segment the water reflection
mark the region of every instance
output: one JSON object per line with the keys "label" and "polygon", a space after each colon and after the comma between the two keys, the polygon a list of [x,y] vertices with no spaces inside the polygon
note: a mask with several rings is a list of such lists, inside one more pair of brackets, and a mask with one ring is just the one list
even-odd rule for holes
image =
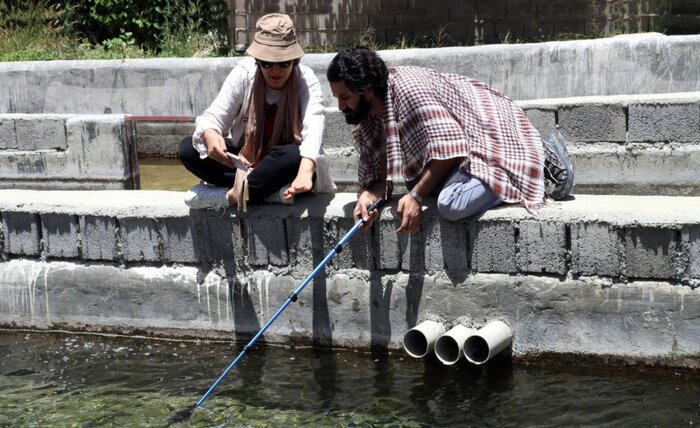
{"label": "water reflection", "polygon": [[174,158],[154,157],[139,157],[139,169],[141,190],[158,190],[185,191],[194,185],[199,183],[199,179],[184,168],[178,159]]}
{"label": "water reflection", "polygon": [[[418,361],[401,353],[376,350],[370,353],[323,349],[255,346],[223,382],[206,404],[209,411],[196,410],[187,426],[405,426],[636,425],[687,426],[700,420],[700,376],[699,372],[640,368],[588,367],[514,364],[508,356],[501,356],[480,367],[462,361],[454,366],[442,366],[434,356]],[[177,342],[95,336],[0,332],[0,426],[24,426],[69,425],[166,426],[174,413],[194,403],[241,350],[243,345],[213,342]]]}

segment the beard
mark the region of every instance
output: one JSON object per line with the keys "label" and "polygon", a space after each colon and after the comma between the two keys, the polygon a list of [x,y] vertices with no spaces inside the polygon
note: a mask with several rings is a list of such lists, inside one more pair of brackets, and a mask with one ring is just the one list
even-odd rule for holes
{"label": "beard", "polygon": [[360,95],[360,100],[356,108],[356,109],[347,108],[342,111],[344,113],[346,121],[349,124],[355,125],[360,123],[367,118],[372,107],[372,103],[363,95]]}

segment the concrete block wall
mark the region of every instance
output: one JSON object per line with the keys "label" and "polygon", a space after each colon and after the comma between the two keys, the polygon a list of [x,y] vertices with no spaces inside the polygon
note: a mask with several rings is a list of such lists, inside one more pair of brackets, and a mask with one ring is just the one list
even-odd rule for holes
{"label": "concrete block wall", "polygon": [[0,186],[8,188],[43,189],[132,189],[138,186],[137,154],[133,138],[130,134],[125,116],[121,115],[46,115],[0,114],[0,128],[4,131],[0,141]]}
{"label": "concrete block wall", "polygon": [[[524,110],[536,128],[545,136],[556,127],[569,143],[569,149],[576,171],[576,188],[578,193],[692,195],[700,195],[700,184],[696,172],[700,166],[700,92],[689,93],[534,100],[517,102]],[[138,177],[137,161],[129,159],[135,149],[139,156],[176,157],[179,142],[194,131],[194,116],[110,116],[0,115],[0,125],[9,130],[4,136],[4,149],[0,149],[0,174],[0,184],[9,187],[71,189],[132,188]],[[357,153],[347,124],[337,108],[329,107],[326,112],[324,143],[329,154],[332,174],[341,191],[357,191]],[[129,173],[116,183],[103,178],[108,171],[123,168]],[[11,148],[19,145],[20,138],[26,139],[25,150]],[[72,130],[82,121],[88,123],[81,132]],[[74,153],[92,159],[77,162]],[[108,146],[108,150],[96,149],[95,142]],[[90,134],[92,127],[101,130],[99,136]],[[44,135],[40,143],[29,135]],[[37,163],[35,158],[50,160]],[[63,130],[70,123],[71,131]],[[91,150],[80,149],[84,145]]]}
{"label": "concrete block wall", "polygon": [[574,34],[598,37],[612,34],[661,31],[669,24],[681,35],[683,28],[692,26],[679,17],[670,22],[665,17],[669,7],[667,0],[637,1],[563,0],[498,0],[443,0],[439,2],[429,1],[402,0],[366,1],[361,0],[317,2],[228,0],[230,15],[229,20],[233,43],[240,49],[250,44],[254,35],[255,21],[265,13],[282,11],[293,17],[302,41],[309,46],[345,46],[353,44],[371,28],[374,39],[379,43],[388,44],[398,43],[403,40],[412,44],[431,46],[438,45],[450,46],[471,44],[547,40],[563,34]]}
{"label": "concrete block wall", "polygon": [[[330,272],[352,269],[393,272],[397,271],[442,274],[463,280],[469,275],[484,273],[516,275],[588,276],[607,277],[614,282],[660,280],[680,284],[698,284],[700,277],[696,256],[700,248],[700,197],[650,197],[578,195],[570,201],[546,204],[538,219],[516,206],[502,207],[467,221],[449,222],[441,219],[430,201],[422,221],[420,234],[396,235],[399,224],[394,205],[386,209],[372,232],[361,234],[325,271]],[[318,262],[353,225],[350,215],[354,204],[354,195],[345,193],[302,198],[292,207],[269,205],[254,206],[247,214],[237,215],[232,209],[224,214],[206,210],[189,210],[182,204],[181,195],[173,192],[137,191],[55,192],[0,190],[0,212],[3,238],[0,251],[5,259],[29,258],[42,260],[96,262],[125,266],[185,264],[209,269],[218,266],[230,274],[267,270],[291,272],[301,275],[312,267],[309,257]]]}

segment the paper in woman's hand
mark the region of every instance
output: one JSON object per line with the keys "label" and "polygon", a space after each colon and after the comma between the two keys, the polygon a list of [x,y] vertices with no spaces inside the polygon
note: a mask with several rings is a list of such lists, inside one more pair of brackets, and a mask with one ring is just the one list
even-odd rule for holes
{"label": "paper in woman's hand", "polygon": [[240,158],[240,157],[234,154],[226,152],[230,160],[231,159],[234,168],[240,169],[246,171],[247,169],[245,165]]}

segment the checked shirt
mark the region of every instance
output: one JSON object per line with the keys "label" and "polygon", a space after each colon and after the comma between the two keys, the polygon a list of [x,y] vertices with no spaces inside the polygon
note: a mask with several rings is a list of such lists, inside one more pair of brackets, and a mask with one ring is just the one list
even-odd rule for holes
{"label": "checked shirt", "polygon": [[353,135],[360,156],[358,176],[360,182],[365,189],[380,179],[383,168],[381,155],[386,154],[387,181],[410,180],[417,178],[430,159],[463,158],[460,168],[478,178],[505,202],[522,204],[528,210],[537,212],[544,199],[543,148],[540,135],[530,123],[523,111],[506,96],[478,81],[459,75],[443,73],[421,67],[398,67],[389,69],[388,90],[383,118],[371,116],[353,128]]}

